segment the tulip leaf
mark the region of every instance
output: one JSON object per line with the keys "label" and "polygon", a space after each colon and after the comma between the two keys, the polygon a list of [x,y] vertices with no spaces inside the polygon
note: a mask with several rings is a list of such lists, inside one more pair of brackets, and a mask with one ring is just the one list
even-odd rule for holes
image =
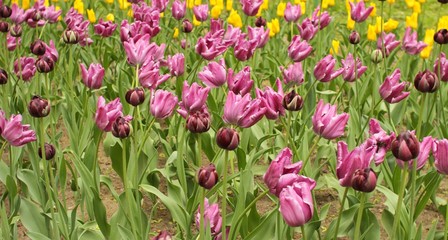
{"label": "tulip leaf", "polygon": [[[47,221],[49,219],[46,219],[44,214],[37,209],[41,209],[41,208],[33,203],[29,200],[25,198],[21,198],[20,212],[21,220],[21,221],[25,227],[28,231],[33,232],[39,233],[43,235],[48,236]],[[52,227],[56,227],[58,226],[54,226]]]}

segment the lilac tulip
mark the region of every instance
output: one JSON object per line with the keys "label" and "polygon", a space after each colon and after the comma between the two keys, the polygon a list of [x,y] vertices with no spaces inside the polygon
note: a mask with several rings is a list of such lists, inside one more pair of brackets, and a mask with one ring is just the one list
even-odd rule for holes
{"label": "lilac tulip", "polygon": [[[419,153],[416,159],[412,159],[411,161],[408,161],[409,165],[408,166],[409,170],[413,170],[413,164],[416,164],[416,169],[418,170],[422,169],[427,162],[432,148],[433,148],[433,144],[434,140],[431,136],[423,137],[423,141],[419,144],[419,149],[420,147]],[[403,168],[404,166],[405,161],[403,161],[397,158],[396,161],[397,161],[397,165]]]}
{"label": "lilac tulip", "polygon": [[42,56],[46,56],[50,58],[56,63],[59,57],[59,56],[58,52],[56,48],[53,40],[50,40],[49,45],[47,45],[44,41],[45,48],[46,46],[46,51],[44,55]]}
{"label": "lilac tulip", "polygon": [[[434,158],[435,159],[434,164],[438,172],[442,174],[448,175],[448,141],[447,139],[444,139],[440,140],[435,140],[433,143],[432,149]],[[0,131],[1,133],[1,128]]]}
{"label": "lilac tulip", "polygon": [[303,60],[309,56],[313,49],[309,43],[305,40],[301,41],[301,37],[296,35],[297,36],[294,36],[288,48],[288,56],[295,62],[299,62]]}
{"label": "lilac tulip", "polygon": [[8,51],[14,51],[16,49],[17,45],[21,45],[21,37],[14,37],[8,32],[6,37],[7,47]]}
{"label": "lilac tulip", "polygon": [[134,20],[136,21],[140,21],[145,23],[148,29],[149,34],[151,37],[155,37],[160,31],[161,30],[160,25],[160,10],[154,7],[150,7],[144,2],[139,3],[141,4],[133,4],[132,7],[134,14]]}
{"label": "lilac tulip", "polygon": [[344,134],[344,130],[346,125],[349,118],[349,114],[345,113],[337,115],[337,105],[325,104],[325,106],[322,99],[318,102],[315,113],[312,118],[313,128],[314,132],[318,135],[326,139],[334,139],[340,137]]}
{"label": "lilac tulip", "polygon": [[102,83],[105,73],[105,71],[101,64],[91,64],[87,70],[86,66],[82,63],[80,65],[83,82],[85,86],[91,89],[98,89],[101,87]]}
{"label": "lilac tulip", "polygon": [[314,25],[316,27],[321,30],[330,24],[332,19],[328,12],[326,11],[322,12],[320,11],[320,7],[317,7],[314,11],[312,15],[311,21]]}
{"label": "lilac tulip", "polygon": [[157,119],[165,119],[169,117],[173,112],[178,103],[178,99],[175,95],[168,91],[162,90],[161,91],[160,89],[155,92],[153,97],[151,98],[150,109],[151,114]]}
{"label": "lilac tulip", "polygon": [[15,61],[14,62],[14,71],[15,75],[25,81],[30,81],[31,79],[35,74],[36,70],[35,63],[35,59],[30,57],[21,57],[21,58]]}
{"label": "lilac tulip", "polygon": [[223,44],[222,43],[224,32],[223,30],[211,34],[209,33],[204,36],[206,37],[201,37],[199,38],[195,47],[195,51],[205,59],[211,61],[209,60],[213,60],[216,57],[224,52],[227,48],[227,46]]}
{"label": "lilac tulip", "polygon": [[248,36],[250,40],[254,40],[254,38],[257,42],[257,48],[263,48],[267,43],[269,39],[269,31],[270,31],[267,27],[265,31],[264,26],[260,27],[253,28],[249,26],[248,29]]}
{"label": "lilac tulip", "polygon": [[[233,27],[233,26],[229,24],[225,33],[222,39],[222,44],[227,47],[233,47],[236,43],[242,34],[241,29],[237,27]],[[249,29],[248,28],[249,35],[249,39],[257,38],[257,40],[259,36],[255,36],[255,34],[250,32],[252,31]],[[259,44],[262,44],[261,41],[265,40],[261,38],[265,37],[263,36],[265,35],[259,37]],[[254,36],[252,37],[251,38],[251,33]],[[261,36],[262,34],[258,32]]]}
{"label": "lilac tulip", "polygon": [[384,40],[384,51],[383,55],[387,57],[392,51],[400,45],[400,42],[396,40],[396,38],[395,34],[392,33],[386,34],[383,32],[381,36],[378,38],[377,43],[377,49],[378,49],[382,50],[383,46],[382,45]]}
{"label": "lilac tulip", "polygon": [[360,23],[366,20],[374,8],[371,6],[367,8],[366,9],[364,1],[361,1],[356,4],[350,1],[349,2],[351,10],[351,19],[356,22]]}
{"label": "lilac tulip", "polygon": [[193,12],[195,17],[198,21],[202,22],[206,21],[208,17],[208,13],[209,9],[208,4],[201,4],[203,5],[194,6],[193,8]]}
{"label": "lilac tulip", "polygon": [[240,37],[236,43],[234,49],[234,56],[240,61],[245,61],[251,58],[253,55],[258,44],[258,40],[256,39],[248,40],[244,38],[246,37],[241,36]]}
{"label": "lilac tulip", "polygon": [[226,102],[224,108],[224,113],[223,118],[224,122],[238,126],[244,128],[248,128],[252,126],[262,119],[265,114],[266,110],[262,103],[262,99],[257,98],[252,100],[250,94],[242,96],[231,91],[229,91]]}
{"label": "lilac tulip", "polygon": [[171,76],[180,76],[184,73],[185,69],[185,58],[183,54],[182,53],[178,53],[173,56],[170,56],[168,59],[168,64]]}
{"label": "lilac tulip", "polygon": [[317,33],[319,29],[317,25],[316,27],[315,24],[308,18],[304,19],[301,24],[297,24],[297,26],[299,30],[301,38],[307,41],[309,41],[314,38]]}
{"label": "lilac tulip", "polygon": [[332,55],[328,55],[318,62],[314,68],[314,75],[316,79],[317,80],[323,82],[328,82],[334,79],[340,75],[344,72],[344,69],[342,68],[335,70],[334,69],[336,62]]}
{"label": "lilac tulip", "polygon": [[264,92],[259,89],[256,89],[256,92],[257,98],[264,99],[264,106],[266,107],[266,111],[265,115],[267,119],[274,120],[278,119],[280,116],[284,116],[285,114],[285,109],[282,104],[283,98],[284,96],[282,87],[281,83],[279,79],[277,79],[276,82],[277,87],[278,91],[274,91],[271,87],[266,87]]}
{"label": "lilac tulip", "polygon": [[350,82],[354,82],[356,79],[361,77],[367,69],[367,66],[363,66],[361,61],[358,57],[356,60],[356,65],[352,54],[350,52],[345,59],[341,60],[343,72],[342,71],[342,76],[345,81]]}
{"label": "lilac tulip", "polygon": [[282,188],[277,188],[278,183],[281,176],[288,174],[293,174],[297,176],[297,173],[301,170],[302,162],[297,162],[293,164],[292,161],[293,157],[292,156],[292,151],[288,148],[284,148],[271,163],[269,167],[263,177],[264,182],[268,187],[271,193],[277,196],[281,193]]}
{"label": "lilac tulip", "polygon": [[209,87],[205,87],[205,88],[200,86],[196,83],[191,84],[191,86],[189,86],[187,81],[185,81],[183,85],[182,94],[182,101],[181,103],[182,105],[188,113],[192,113],[201,110],[205,105],[210,89]]}
{"label": "lilac tulip", "polygon": [[62,13],[62,10],[56,10],[55,6],[48,6],[50,7],[45,7],[45,9],[42,13],[42,17],[43,19],[39,21],[50,23],[55,23],[59,20],[58,19]]}
{"label": "lilac tulip", "polygon": [[301,6],[299,5],[292,5],[289,1],[286,5],[286,7],[284,13],[284,19],[288,22],[295,22],[300,18],[301,14]]}
{"label": "lilac tulip", "polygon": [[176,20],[180,20],[184,18],[186,13],[186,1],[175,0],[172,5],[172,10],[171,8],[172,15]]}
{"label": "lilac tulip", "polygon": [[116,119],[123,116],[122,111],[122,105],[119,98],[117,98],[109,103],[107,105],[103,95],[98,98],[97,106],[97,110],[95,116],[95,121],[97,126],[103,131],[107,132],[111,131],[114,123]]}
{"label": "lilac tulip", "polygon": [[224,59],[222,59],[218,62],[210,62],[206,67],[205,65],[202,71],[198,73],[198,77],[203,83],[212,88],[216,88],[221,86],[226,83],[227,77],[227,73]]}
{"label": "lilac tulip", "polygon": [[129,24],[127,20],[126,19],[121,22],[120,31],[120,38],[122,42],[130,41],[129,40],[130,38],[134,38],[140,35],[150,35],[151,30],[148,24],[145,23],[140,21],[136,21]]}
{"label": "lilac tulip", "polygon": [[169,0],[153,0],[152,3],[152,7],[158,9],[160,13],[161,12],[164,12],[169,2]]}
{"label": "lilac tulip", "polygon": [[282,65],[280,68],[282,72],[284,83],[288,85],[299,85],[303,84],[304,80],[304,75],[301,62],[296,62],[296,63],[289,65],[287,69],[285,69]]}
{"label": "lilac tulip", "polygon": [[103,21],[103,19],[100,19],[98,23],[94,25],[94,30],[95,34],[99,35],[105,38],[108,37],[112,36],[112,35],[115,30],[117,26],[117,25],[110,21]]}
{"label": "lilac tulip", "polygon": [[150,35],[146,34],[142,36],[137,36],[133,38],[131,38],[127,41],[123,43],[128,63],[135,66],[136,65],[141,65],[145,62],[151,51],[151,46],[149,43]]}
{"label": "lilac tulip", "polygon": [[88,20],[84,20],[83,14],[79,14],[72,6],[69,11],[65,16],[64,20],[67,25],[67,30],[69,30],[73,31],[77,33],[79,38],[79,43],[82,47],[83,46],[89,45],[93,43],[93,41],[89,36],[88,30],[89,24],[90,24]]}
{"label": "lilac tulip", "polygon": [[242,5],[243,12],[248,16],[255,16],[258,12],[260,7],[263,3],[263,0],[240,0],[240,2]]}
{"label": "lilac tulip", "polygon": [[166,81],[170,78],[169,74],[160,75],[160,63],[153,61],[146,61],[139,70],[138,78],[139,76],[139,81],[142,86],[146,88],[152,89],[156,89],[158,86]]}
{"label": "lilac tulip", "polygon": [[[446,59],[446,55],[443,53],[441,53],[439,57],[435,60],[434,67],[434,74],[435,72],[438,76],[440,73],[440,80],[446,82],[448,81],[448,60]],[[440,69],[439,71],[439,67],[440,65]]]}
{"label": "lilac tulip", "polygon": [[402,92],[405,88],[407,83],[405,82],[399,83],[399,81],[401,77],[400,69],[396,69],[392,74],[385,79],[384,83],[380,86],[379,90],[380,96],[381,94],[382,99],[389,103],[395,103],[399,102],[405,98],[411,93],[409,92]]}
{"label": "lilac tulip", "polygon": [[27,20],[28,19],[29,11],[26,11],[18,6],[18,5],[14,3],[11,8],[12,12],[9,18],[12,22],[16,24],[20,24]]}
{"label": "lilac tulip", "polygon": [[[222,223],[222,218],[219,211],[219,206],[217,203],[213,204],[210,205],[208,200],[209,199],[205,198],[204,203],[204,211],[203,218],[204,216],[205,227],[210,229],[211,234],[214,236],[218,235],[221,231]],[[201,227],[200,226],[200,220],[201,216],[200,212],[200,208],[198,208],[198,210],[195,216],[195,220],[197,228]]]}
{"label": "lilac tulip", "polygon": [[250,79],[250,72],[251,70],[249,66],[246,66],[239,72],[235,75],[232,69],[228,70],[227,78],[227,82],[229,89],[230,90],[236,94],[244,95],[250,92],[254,83],[254,81]]}
{"label": "lilac tulip", "polygon": [[294,227],[302,226],[312,218],[314,209],[313,198],[311,192],[315,187],[307,182],[303,181],[304,182],[296,182],[292,185],[288,186],[282,190],[279,197],[280,199],[280,205],[279,210],[283,218],[288,225]]}
{"label": "lilac tulip", "polygon": [[427,45],[427,44],[422,41],[418,42],[417,36],[417,32],[416,31],[412,32],[412,29],[409,27],[407,27],[406,30],[403,40],[402,45],[402,49],[407,53],[412,55],[416,55],[420,53]]}
{"label": "lilac tulip", "polygon": [[370,139],[374,142],[372,143],[376,146],[376,150],[374,156],[375,163],[377,166],[383,162],[385,158],[387,151],[391,150],[391,145],[395,138],[395,134],[393,131],[392,133],[388,135],[381,127],[377,119],[372,118],[369,122],[369,129]]}
{"label": "lilac tulip", "polygon": [[22,122],[22,115],[11,115],[9,122],[4,117],[4,113],[0,109],[0,132],[2,137],[7,141],[8,141],[11,146],[22,146],[28,143],[36,140],[36,135],[34,131],[30,129],[30,125],[24,125],[20,122]]}
{"label": "lilac tulip", "polygon": [[340,185],[344,187],[352,187],[352,182],[353,174],[359,169],[364,169],[369,168],[374,155],[376,149],[372,141],[368,140],[366,142],[357,147],[349,153],[347,143],[341,141],[338,142],[337,153],[337,167],[336,174],[339,180]]}

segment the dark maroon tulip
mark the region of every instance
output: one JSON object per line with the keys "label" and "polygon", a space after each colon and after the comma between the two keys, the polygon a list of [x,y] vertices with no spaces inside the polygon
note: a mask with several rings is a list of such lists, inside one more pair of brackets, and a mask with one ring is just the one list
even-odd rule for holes
{"label": "dark maroon tulip", "polygon": [[12,13],[12,9],[8,6],[6,5],[4,5],[0,7],[0,17],[3,18],[8,18],[10,17]]}
{"label": "dark maroon tulip", "polygon": [[199,185],[206,189],[210,189],[214,186],[215,186],[219,179],[219,177],[214,164],[209,164],[211,165],[201,167],[198,172],[197,177],[197,178]]}
{"label": "dark maroon tulip", "polygon": [[286,94],[283,98],[282,104],[284,108],[290,111],[298,111],[302,109],[303,105],[303,98],[293,90],[290,93]]}
{"label": "dark maroon tulip", "polygon": [[47,117],[50,112],[50,105],[48,101],[48,100],[41,98],[43,97],[37,96],[33,96],[29,104],[28,105],[28,110],[31,116],[38,118]]}
{"label": "dark maroon tulip", "polygon": [[182,23],[182,31],[186,33],[190,33],[193,29],[193,25],[188,19],[184,19]]}
{"label": "dark maroon tulip", "polygon": [[448,3],[448,0],[438,0],[439,3],[444,4]]}
{"label": "dark maroon tulip", "polygon": [[[56,149],[55,148],[52,144],[46,143],[44,144],[45,152],[45,159],[47,160],[52,160],[56,153]],[[38,152],[39,157],[42,158],[42,151],[41,147],[39,147]]]}
{"label": "dark maroon tulip", "polygon": [[0,85],[6,84],[8,80],[8,76],[7,72],[3,69],[0,68]]}
{"label": "dark maroon tulip", "polygon": [[420,151],[420,144],[418,140],[415,135],[415,131],[405,131],[400,134],[392,143],[391,149],[393,154],[396,158],[401,160],[404,161],[409,161],[415,158],[419,155]]}
{"label": "dark maroon tulip", "polygon": [[352,185],[353,189],[363,192],[371,192],[375,189],[376,185],[377,179],[375,172],[370,168],[366,168],[364,169],[359,169],[354,172],[352,179]]}
{"label": "dark maroon tulip", "polygon": [[45,54],[46,51],[46,47],[44,42],[38,39],[39,40],[34,41],[30,46],[30,51],[34,54],[38,56]]}
{"label": "dark maroon tulip", "polygon": [[71,30],[65,30],[62,36],[63,40],[66,44],[77,44],[79,41],[79,33],[75,31]]}
{"label": "dark maroon tulip", "polygon": [[434,92],[439,88],[440,82],[436,74],[433,72],[426,70],[422,72],[419,72],[416,76],[414,80],[414,85],[417,90],[424,93],[430,93]]}
{"label": "dark maroon tulip", "polygon": [[263,27],[261,26],[265,27],[267,23],[265,19],[260,16],[260,17],[257,18],[255,22],[255,26],[259,27]]}
{"label": "dark maroon tulip", "polygon": [[52,58],[47,56],[43,56],[41,57],[37,60],[35,65],[38,72],[39,71],[41,73],[47,73],[51,72],[54,68],[54,62]]}
{"label": "dark maroon tulip", "polygon": [[238,132],[235,129],[231,128],[223,128],[219,129],[216,135],[216,141],[218,146],[223,149],[228,150],[233,150],[237,148],[239,144],[240,140]]}
{"label": "dark maroon tulip", "polygon": [[7,33],[9,30],[9,24],[8,22],[0,21],[0,32]]}
{"label": "dark maroon tulip", "polygon": [[447,44],[448,42],[448,30],[446,29],[441,29],[435,33],[434,37],[434,41],[438,43],[439,44]]}
{"label": "dark maroon tulip", "polygon": [[115,121],[112,127],[112,133],[115,137],[123,139],[128,137],[129,136],[131,131],[131,127],[128,120],[124,117],[118,117]]}
{"label": "dark maroon tulip", "polygon": [[128,91],[127,92],[125,96],[126,101],[134,107],[139,105],[143,103],[145,99],[145,93],[143,89],[141,88],[135,88]]}
{"label": "dark maroon tulip", "polygon": [[10,30],[9,31],[11,36],[16,37],[20,37],[22,34],[22,26],[19,24],[13,24],[10,28]]}
{"label": "dark maroon tulip", "polygon": [[356,31],[352,31],[350,35],[349,36],[349,41],[350,43],[355,45],[359,43],[360,41],[360,34]]}
{"label": "dark maroon tulip", "polygon": [[210,129],[211,123],[210,114],[206,111],[205,111],[200,110],[193,113],[192,113],[188,116],[186,124],[190,132],[195,133],[201,133],[206,132]]}

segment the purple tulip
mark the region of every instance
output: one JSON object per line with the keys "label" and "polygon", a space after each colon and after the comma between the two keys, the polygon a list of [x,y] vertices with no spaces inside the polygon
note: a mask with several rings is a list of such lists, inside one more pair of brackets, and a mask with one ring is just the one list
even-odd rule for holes
{"label": "purple tulip", "polygon": [[296,62],[296,63],[289,65],[287,69],[286,69],[282,66],[280,66],[281,71],[282,71],[284,83],[288,85],[299,85],[303,84],[304,80],[304,75],[301,62]]}
{"label": "purple tulip", "polygon": [[392,74],[385,79],[384,83],[380,86],[379,90],[380,96],[381,94],[382,99],[389,103],[395,103],[399,102],[405,98],[411,93],[409,92],[402,92],[405,88],[407,83],[405,82],[399,83],[399,81],[401,77],[400,69],[396,69]]}
{"label": "purple tulip", "polygon": [[54,61],[52,62],[57,62],[59,55],[57,49],[55,47],[54,41],[52,40],[51,39],[48,46],[44,41],[45,48],[46,46],[46,51],[44,55],[42,56],[46,56],[52,59]]}
{"label": "purple tulip", "polygon": [[171,8],[172,15],[176,20],[180,20],[184,18],[186,13],[186,1],[175,0],[172,5],[172,10]]}
{"label": "purple tulip", "polygon": [[[236,43],[242,34],[241,29],[237,27],[233,27],[233,26],[229,24],[225,33],[222,39],[222,44],[227,47],[233,47]],[[260,36],[259,43],[259,44],[263,44],[260,42],[264,40],[262,38],[265,36]],[[249,28],[249,39],[253,39],[251,36],[251,31]],[[254,35],[254,38],[258,38],[253,32],[252,35]]]}
{"label": "purple tulip", "polygon": [[313,129],[316,134],[326,139],[334,139],[340,137],[344,134],[344,130],[346,125],[349,118],[349,114],[345,113],[337,115],[337,105],[326,104],[324,105],[322,98],[318,103],[315,114],[312,116]]}
{"label": "purple tulip", "polygon": [[299,30],[301,38],[307,41],[309,41],[314,38],[317,33],[317,31],[320,29],[308,18],[304,19],[301,24],[297,24],[297,26]]}
{"label": "purple tulip", "polygon": [[409,161],[418,157],[420,152],[420,143],[418,140],[416,134],[415,136],[415,131],[411,131],[407,130],[399,134],[396,139],[392,142],[391,150],[393,154],[396,158],[401,160],[404,161]]}
{"label": "purple tulip", "polygon": [[255,16],[258,12],[261,5],[263,4],[263,0],[240,0],[240,2],[242,5],[242,9],[244,13],[248,16]]}
{"label": "purple tulip", "polygon": [[[222,223],[222,218],[219,211],[219,206],[217,203],[213,204],[210,205],[208,200],[209,199],[205,198],[204,203],[204,213],[203,215],[204,219],[205,227],[210,229],[211,234],[214,236],[218,235],[221,231]],[[198,210],[195,216],[195,220],[197,228],[201,227],[200,226],[200,220],[201,216],[200,212],[200,208],[198,208]]]}
{"label": "purple tulip", "polygon": [[89,36],[88,30],[89,24],[90,24],[88,20],[84,20],[83,14],[79,14],[72,6],[69,11],[65,16],[64,20],[67,25],[67,30],[69,30],[73,31],[77,33],[79,38],[78,41],[81,46],[84,46],[89,45],[93,43],[93,41]]}
{"label": "purple tulip", "polygon": [[160,13],[161,12],[164,12],[168,4],[169,0],[153,0],[152,3],[152,7],[158,9]]}
{"label": "purple tulip", "polygon": [[254,38],[257,42],[257,48],[263,48],[267,43],[269,39],[269,32],[270,30],[268,28],[264,29],[264,27],[259,27],[253,28],[249,26],[248,29],[248,35],[250,40],[254,40]]}
{"label": "purple tulip", "polygon": [[36,140],[36,136],[34,131],[30,129],[30,125],[22,125],[22,115],[11,115],[9,122],[4,116],[4,112],[0,109],[0,133],[3,138],[8,141],[11,146],[22,146],[28,143]]}
{"label": "purple tulip", "polygon": [[226,102],[224,108],[224,113],[223,118],[224,122],[238,126],[244,128],[248,128],[252,126],[262,119],[266,111],[266,107],[264,107],[262,103],[262,99],[257,98],[257,99],[252,100],[250,94],[247,94],[243,96],[237,95],[233,92],[229,91]]}
{"label": "purple tulip", "polygon": [[12,22],[16,24],[20,24],[27,20],[30,12],[28,11],[26,11],[18,6],[18,5],[14,3],[11,8],[12,12],[9,18]]}
{"label": "purple tulip", "polygon": [[151,31],[150,27],[147,23],[139,21],[132,22],[130,25],[126,19],[121,22],[120,31],[120,38],[122,42],[130,41],[129,40],[130,38],[134,38],[138,36],[139,35],[150,35]]}
{"label": "purple tulip", "polygon": [[185,58],[183,54],[182,53],[178,53],[173,56],[170,56],[168,59],[168,64],[171,76],[179,76],[183,75],[185,68]]}
{"label": "purple tulip", "polygon": [[134,14],[134,20],[136,21],[140,21],[145,23],[148,29],[149,34],[151,37],[155,37],[160,31],[161,29],[159,24],[160,20],[160,10],[154,7],[150,7],[144,2],[139,3],[141,4],[133,4],[132,7]]}
{"label": "purple tulip", "polygon": [[386,57],[396,48],[400,45],[400,42],[396,40],[396,38],[395,34],[392,33],[386,34],[383,32],[381,36],[378,38],[377,43],[377,49],[378,49],[382,50],[383,38],[384,40],[384,54]]}
{"label": "purple tulip", "polygon": [[8,51],[14,51],[16,49],[17,45],[21,45],[21,37],[17,37],[11,36],[11,35],[8,31],[6,38],[7,43],[7,47]]}
{"label": "purple tulip", "polygon": [[102,130],[106,132],[107,132],[111,131],[114,123],[116,119],[123,116],[122,111],[122,105],[119,98],[117,98],[114,100],[107,104],[106,103],[104,97],[100,96],[98,99],[97,106],[97,110],[95,116],[95,121],[97,126]]}
{"label": "purple tulip", "polygon": [[236,94],[245,95],[250,92],[254,83],[254,81],[250,79],[250,72],[251,70],[249,66],[246,66],[239,72],[235,75],[232,69],[228,69],[227,82],[228,86],[230,90]]}
{"label": "purple tulip", "polygon": [[85,65],[82,62],[80,65],[83,82],[85,86],[91,89],[98,89],[101,87],[104,76],[105,75],[105,71],[101,64],[91,64],[87,70]]}
{"label": "purple tulip", "polygon": [[359,23],[365,21],[373,10],[374,8],[371,6],[367,8],[365,8],[365,5],[364,1],[361,1],[356,4],[350,1],[349,2],[351,10],[351,16],[352,20]]}
{"label": "purple tulip", "polygon": [[142,86],[146,88],[152,89],[156,89],[158,86],[166,81],[170,78],[169,74],[160,75],[160,63],[153,61],[147,61],[147,62],[143,64],[139,71],[138,78],[139,76],[139,81]]}
{"label": "purple tulip", "polygon": [[125,42],[123,42],[124,47],[127,58],[128,63],[134,66],[137,65],[141,65],[147,61],[151,59],[157,61],[161,59],[165,50],[165,44],[158,45],[154,43],[149,44],[150,36],[147,34],[143,35],[137,35],[136,37],[132,38]]}
{"label": "purple tulip", "polygon": [[[44,19],[39,20],[39,22],[43,22],[43,25],[42,23],[38,23],[39,26],[42,26],[46,23],[44,22],[51,23],[55,23],[59,20],[58,19],[62,12],[62,10],[56,10],[55,6],[48,6],[50,7],[45,7],[45,9],[46,10],[42,11],[42,18]],[[43,2],[42,0],[41,2]]]}
{"label": "purple tulip", "polygon": [[198,111],[200,111],[205,105],[210,89],[209,87],[205,87],[205,88],[200,86],[196,83],[195,82],[190,86],[189,86],[187,81],[185,81],[183,86],[182,93],[182,102],[180,103],[187,113],[192,113]]}
{"label": "purple tulip", "polygon": [[[438,172],[442,174],[448,175],[448,141],[447,139],[444,139],[440,140],[435,140],[433,143],[432,149],[434,158],[435,159],[434,164]],[[1,133],[1,129],[0,127],[0,131]],[[0,120],[1,122],[1,117]]]}
{"label": "purple tulip", "polygon": [[237,42],[236,43],[234,49],[234,56],[240,61],[245,61],[251,58],[253,55],[258,44],[258,40],[256,39],[249,40],[245,39],[245,37],[241,35]]}
{"label": "purple tulip", "polygon": [[314,209],[313,202],[313,198],[311,192],[314,188],[315,183],[311,186],[309,182],[304,181],[300,182],[296,182],[292,185],[288,186],[282,190],[279,197],[280,199],[280,205],[279,210],[283,218],[288,225],[294,227],[302,226],[312,218]]}
{"label": "purple tulip", "polygon": [[350,152],[349,153],[347,144],[343,141],[338,141],[337,154],[337,167],[336,174],[339,180],[340,185],[344,187],[352,187],[352,179],[354,174],[358,169],[362,169],[369,168],[372,160],[375,153],[376,148],[372,141],[368,140],[368,141],[360,145]]}
{"label": "purple tulip", "polygon": [[416,55],[420,53],[427,45],[427,44],[422,41],[418,42],[417,36],[417,32],[415,31],[411,33],[412,29],[409,27],[407,27],[406,30],[403,40],[402,45],[402,49],[407,53],[412,55]]}
{"label": "purple tulip", "polygon": [[173,112],[178,103],[178,99],[175,95],[168,91],[162,90],[161,91],[160,89],[155,92],[153,97],[151,98],[150,109],[151,114],[157,119],[165,119],[169,117]]}
{"label": "purple tulip", "polygon": [[313,49],[309,43],[305,40],[301,41],[301,37],[297,35],[295,36],[294,36],[288,48],[288,56],[295,62],[299,62],[303,60],[309,56]]}
{"label": "purple tulip", "polygon": [[336,66],[336,61],[333,57],[332,55],[328,55],[318,62],[314,68],[314,75],[316,79],[317,80],[323,82],[328,82],[334,79],[340,75],[344,72],[344,68],[341,68],[337,70],[334,70],[335,64]]}
{"label": "purple tulip", "polygon": [[203,83],[212,88],[216,88],[221,86],[226,83],[227,77],[227,73],[224,59],[222,59],[218,62],[210,62],[206,67],[205,65],[202,71],[198,73],[198,77]]}
{"label": "purple tulip", "polygon": [[36,70],[35,63],[35,59],[30,57],[21,57],[21,58],[15,61],[14,62],[14,71],[15,75],[25,81],[30,81],[33,76],[35,75]]}
{"label": "purple tulip", "polygon": [[282,87],[281,83],[279,79],[277,79],[276,82],[278,92],[276,92],[270,87],[266,87],[264,92],[259,89],[256,89],[256,92],[257,98],[264,99],[264,106],[266,107],[266,111],[265,115],[267,119],[274,120],[278,119],[280,115],[281,116],[285,116],[285,109],[282,104],[283,98],[284,96]]}
{"label": "purple tulip", "polygon": [[198,21],[202,22],[206,21],[208,17],[208,13],[209,9],[208,4],[201,4],[203,5],[194,6],[193,8],[193,12],[195,17]]}
{"label": "purple tulip", "polygon": [[[343,72],[342,71],[342,76],[345,81],[350,82],[354,82],[356,79],[361,77],[367,69],[367,66],[363,66],[361,61],[358,57],[356,60],[356,65],[353,56],[350,52],[345,59],[341,60]],[[356,68],[356,72],[355,74],[355,70]]]}
{"label": "purple tulip", "polygon": [[314,25],[314,26],[319,28],[321,30],[330,24],[332,19],[327,11],[321,12],[320,11],[320,7],[317,7],[314,11],[312,15],[311,21]]}
{"label": "purple tulip", "polygon": [[388,135],[381,127],[377,119],[372,118],[369,122],[369,130],[370,138],[374,143],[375,147],[376,145],[376,150],[374,156],[375,163],[377,166],[383,162],[385,158],[387,151],[391,150],[391,145],[392,143],[395,139],[395,134],[393,131],[392,133]]}
{"label": "purple tulip", "polygon": [[[434,74],[435,72],[438,76],[440,74],[440,80],[446,82],[448,81],[448,60],[446,59],[446,55],[443,53],[441,53],[439,57],[435,60],[434,67]],[[440,69],[440,73],[439,71],[439,66],[441,66]]]}
{"label": "purple tulip", "polygon": [[94,25],[94,30],[95,34],[99,35],[105,38],[108,37],[112,36],[112,35],[115,30],[117,26],[117,25],[110,21],[103,21],[103,19],[100,19],[98,23]]}
{"label": "purple tulip", "polygon": [[[433,147],[433,144],[434,140],[431,136],[423,137],[423,141],[419,144],[419,153],[416,159],[412,159],[412,161],[407,161],[409,163],[408,167],[411,171],[413,168],[414,161],[418,161],[416,163],[416,169],[419,170],[424,167],[424,166],[428,160],[430,152]],[[397,161],[397,165],[403,168],[405,162],[397,158],[396,161]]]}
{"label": "purple tulip", "polygon": [[268,187],[271,193],[277,196],[281,193],[282,188],[277,188],[279,181],[280,177],[287,174],[293,174],[297,176],[297,173],[301,170],[302,162],[297,162],[293,164],[292,161],[292,151],[288,148],[284,148],[271,163],[264,176],[262,177],[265,183]]}
{"label": "purple tulip", "polygon": [[223,44],[222,43],[224,32],[223,30],[211,34],[209,33],[204,36],[206,37],[201,37],[199,38],[195,47],[195,51],[205,59],[210,61],[211,60],[212,60],[219,55],[226,51],[227,47],[227,45]]}
{"label": "purple tulip", "polygon": [[284,14],[284,19],[288,22],[295,22],[300,18],[301,14],[301,6],[299,5],[293,5],[289,2],[288,2],[285,9]]}

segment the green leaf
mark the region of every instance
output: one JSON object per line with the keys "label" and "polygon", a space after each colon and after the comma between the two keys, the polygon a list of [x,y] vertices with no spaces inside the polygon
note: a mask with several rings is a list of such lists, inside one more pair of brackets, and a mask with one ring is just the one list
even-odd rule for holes
{"label": "green leaf", "polygon": [[94,197],[92,201],[93,207],[94,212],[96,221],[101,231],[106,238],[109,238],[110,234],[110,226],[107,221],[107,216],[106,209],[98,194],[93,187],[91,187]]}
{"label": "green leaf", "polygon": [[35,232],[47,236],[49,235],[46,223],[48,223],[47,222],[43,214],[39,211],[40,207],[36,205],[29,200],[25,198],[22,198],[20,209],[21,220],[26,229],[31,232]]}

